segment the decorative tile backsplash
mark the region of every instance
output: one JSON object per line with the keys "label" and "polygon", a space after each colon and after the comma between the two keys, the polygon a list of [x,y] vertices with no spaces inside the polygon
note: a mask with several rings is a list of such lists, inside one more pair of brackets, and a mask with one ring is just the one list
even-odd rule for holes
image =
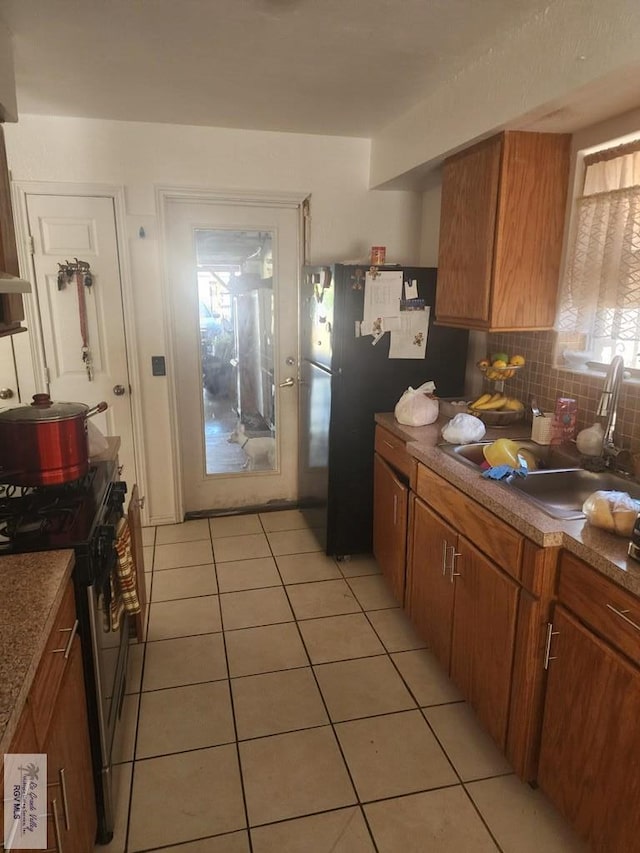
{"label": "decorative tile backsplash", "polygon": [[[526,366],[511,379],[505,382],[506,393],[528,403],[530,395],[535,395],[542,411],[554,411],[557,397],[572,397],[578,401],[578,431],[593,424],[596,419],[596,410],[603,385],[604,375],[573,373],[553,366],[557,332],[552,331],[538,332],[521,332],[488,334],[487,339],[488,354],[503,351],[510,355],[521,354],[526,358]],[[617,418],[616,443],[634,453],[640,452],[640,384],[625,383],[621,390]]]}

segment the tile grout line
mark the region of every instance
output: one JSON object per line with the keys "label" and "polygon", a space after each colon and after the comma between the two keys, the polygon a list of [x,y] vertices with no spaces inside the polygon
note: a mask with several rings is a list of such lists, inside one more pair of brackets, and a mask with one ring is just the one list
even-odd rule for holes
{"label": "tile grout line", "polygon": [[[360,799],[358,791],[335,728],[330,712],[319,684],[309,651],[304,640],[302,633],[285,584],[283,583],[283,587],[288,601],[294,615],[294,623],[309,663],[309,668],[326,714],[333,735],[334,741],[338,749],[355,796],[358,808],[367,828],[372,843],[376,852],[379,853],[379,849]],[[281,574],[276,560],[276,566],[282,580]]]}
{"label": "tile grout line", "polygon": [[227,682],[235,742],[235,746],[236,758],[241,789],[247,839],[248,843],[249,853],[253,853],[253,842],[251,836],[245,783],[240,751],[240,743],[238,739],[238,733],[235,704],[233,693],[226,637],[222,612],[222,607],[220,598],[218,572],[213,541],[213,533],[210,522],[208,522],[212,552],[214,560],[214,569],[218,591],[218,606],[227,675]]}

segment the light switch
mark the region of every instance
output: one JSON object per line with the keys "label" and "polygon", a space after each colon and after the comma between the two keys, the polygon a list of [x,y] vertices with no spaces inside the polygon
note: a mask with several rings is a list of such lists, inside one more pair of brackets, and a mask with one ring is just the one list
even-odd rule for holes
{"label": "light switch", "polygon": [[152,375],[157,376],[166,376],[165,356],[151,356],[152,370]]}

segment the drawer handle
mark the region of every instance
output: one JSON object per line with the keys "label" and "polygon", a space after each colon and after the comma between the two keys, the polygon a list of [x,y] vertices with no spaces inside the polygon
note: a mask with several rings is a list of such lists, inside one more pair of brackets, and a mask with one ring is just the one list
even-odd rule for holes
{"label": "drawer handle", "polygon": [[52,650],[52,653],[63,653],[65,661],[67,660],[70,654],[73,642],[76,635],[79,624],[78,620],[76,619],[72,628],[68,629],[59,629],[63,632],[70,632],[69,638],[65,647]]}
{"label": "drawer handle", "polygon": [[447,541],[443,539],[442,546],[442,575],[445,576],[447,568],[446,562],[448,547],[449,547]]}
{"label": "drawer handle", "polygon": [[383,443],[388,447],[393,450],[397,449],[397,447],[395,445],[388,441],[383,439]]}
{"label": "drawer handle", "polygon": [[624,610],[620,611],[613,606],[607,603],[606,607],[614,613],[614,614],[622,619],[635,629],[640,632],[640,626],[630,619],[626,614],[630,612],[629,610]]}
{"label": "drawer handle", "polygon": [[54,825],[55,836],[56,842],[56,846],[58,853],[64,853],[62,843],[62,839],[61,835],[59,818],[57,808],[57,803],[56,799],[52,799],[51,803]]}
{"label": "drawer handle", "polygon": [[60,784],[61,788],[63,810],[65,825],[67,831],[71,830],[66,783],[65,768],[60,768],[59,771]]}
{"label": "drawer handle", "polygon": [[552,637],[557,635],[560,633],[557,631],[553,631],[553,623],[547,623],[547,631],[545,647],[544,668],[546,670],[548,670],[549,662],[557,658],[553,656],[550,656]]}
{"label": "drawer handle", "polygon": [[451,546],[450,580],[452,584],[455,582],[454,579],[462,575],[461,573],[456,571],[456,558],[461,556],[461,553],[456,551],[454,545]]}

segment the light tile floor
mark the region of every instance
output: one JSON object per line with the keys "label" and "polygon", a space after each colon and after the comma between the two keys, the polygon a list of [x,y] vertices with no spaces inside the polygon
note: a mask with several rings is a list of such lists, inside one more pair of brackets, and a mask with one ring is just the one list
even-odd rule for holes
{"label": "light tile floor", "polygon": [[584,848],[540,792],[520,783],[391,597],[372,557],[338,563],[322,553],[297,510],[195,521],[143,530],[150,605],[147,643],[133,646],[114,776],[117,789],[117,832],[111,845],[95,848],[103,853],[371,853],[540,853],[576,853]]}

